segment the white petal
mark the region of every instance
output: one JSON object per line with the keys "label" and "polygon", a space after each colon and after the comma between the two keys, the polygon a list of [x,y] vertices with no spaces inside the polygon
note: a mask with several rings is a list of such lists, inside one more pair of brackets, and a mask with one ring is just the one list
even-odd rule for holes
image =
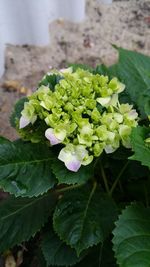
{"label": "white petal", "polygon": [[129,136],[131,132],[131,127],[130,127],[126,125],[120,125],[119,130],[119,134],[122,138],[124,136]]}
{"label": "white petal", "polygon": [[118,113],[114,113],[114,118],[118,123],[122,123],[123,121],[123,115]]}
{"label": "white petal", "polygon": [[118,94],[113,94],[109,103],[107,103],[111,106],[116,106],[116,105],[118,101]]}
{"label": "white petal", "polygon": [[69,161],[65,162],[65,167],[66,165],[67,169],[71,170],[69,171],[77,172],[81,166],[81,162],[78,160],[74,158],[70,159]]}
{"label": "white petal", "polygon": [[77,145],[76,148],[76,153],[78,157],[78,159],[83,160],[87,155],[88,157],[88,152],[85,148],[85,147],[81,145]]}
{"label": "white petal", "polygon": [[107,106],[111,99],[111,97],[101,97],[96,99],[98,103],[99,103],[103,106]]}
{"label": "white petal", "polygon": [[124,84],[120,82],[119,87],[120,85],[120,87],[117,93],[119,93],[123,92],[125,88],[125,84]]}
{"label": "white petal", "polygon": [[68,151],[64,151],[67,149],[65,148],[63,148],[60,152],[58,158],[60,160],[64,162],[66,167],[68,167],[66,168],[72,171],[77,172],[81,166],[81,162],[78,159],[76,155]]}
{"label": "white petal", "polygon": [[50,141],[51,145],[55,145],[61,143],[61,140],[60,140],[55,136],[54,131],[52,128],[48,128],[45,132],[45,137]]}
{"label": "white petal", "polygon": [[67,153],[66,148],[67,147],[63,148],[62,148],[58,156],[58,159],[64,162],[68,159],[69,159],[69,158],[71,154],[69,151]]}
{"label": "white petal", "polygon": [[104,149],[107,154],[112,153],[118,148],[114,148],[110,145],[106,145]]}
{"label": "white petal", "polygon": [[61,142],[64,141],[65,137],[66,139],[66,134],[67,134],[66,130],[62,130],[58,132],[55,132],[56,139],[57,137],[60,141],[61,139]]}
{"label": "white petal", "polygon": [[65,73],[72,73],[73,69],[72,67],[68,67],[70,68],[66,68],[60,69],[60,72]]}
{"label": "white petal", "polygon": [[31,121],[23,116],[21,116],[19,123],[19,128],[21,129],[27,126],[30,122]]}
{"label": "white petal", "polygon": [[135,109],[133,109],[128,113],[128,117],[130,120],[134,120],[137,119],[138,115],[138,114]]}

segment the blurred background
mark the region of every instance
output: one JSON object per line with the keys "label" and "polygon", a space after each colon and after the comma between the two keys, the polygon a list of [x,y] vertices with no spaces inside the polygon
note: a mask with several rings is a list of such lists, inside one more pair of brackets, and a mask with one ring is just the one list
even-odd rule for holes
{"label": "blurred background", "polygon": [[22,96],[30,94],[36,87],[37,83],[50,68],[59,68],[66,67],[68,63],[81,63],[95,66],[102,63],[110,65],[116,62],[117,58],[117,54],[112,45],[113,44],[132,50],[135,50],[150,55],[150,0],[12,0],[0,0],[0,126],[0,134],[11,139],[16,138],[16,134],[9,124],[9,118],[14,102]]}

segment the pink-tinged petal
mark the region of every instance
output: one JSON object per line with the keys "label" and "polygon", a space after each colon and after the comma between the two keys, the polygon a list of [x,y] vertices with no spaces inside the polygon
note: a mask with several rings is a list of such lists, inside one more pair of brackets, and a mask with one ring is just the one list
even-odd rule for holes
{"label": "pink-tinged petal", "polygon": [[23,116],[21,116],[19,123],[19,128],[21,129],[27,126],[30,122],[31,121]]}
{"label": "pink-tinged petal", "polygon": [[133,120],[137,119],[138,115],[138,114],[135,109],[132,109],[128,114],[128,118],[132,120]]}
{"label": "pink-tinged petal", "polygon": [[81,162],[78,160],[74,158],[73,160],[73,158],[71,159],[70,160],[65,162],[65,167],[66,165],[67,169],[71,170],[69,171],[77,172],[81,166]]}
{"label": "pink-tinged petal", "polygon": [[80,161],[75,153],[76,152],[69,151],[68,147],[64,147],[63,150],[62,148],[58,156],[58,159],[64,162],[66,167],[67,167],[67,169],[71,170],[69,171],[77,172],[81,166],[81,161]]}
{"label": "pink-tinged petal", "polygon": [[54,131],[52,128],[48,128],[45,132],[45,137],[49,140],[51,145],[55,145],[61,143],[61,141],[55,136]]}

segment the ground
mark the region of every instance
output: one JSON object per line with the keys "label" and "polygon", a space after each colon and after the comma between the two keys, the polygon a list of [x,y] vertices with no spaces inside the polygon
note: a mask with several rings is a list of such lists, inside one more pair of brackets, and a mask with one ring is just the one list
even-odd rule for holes
{"label": "ground", "polygon": [[138,51],[150,55],[150,0],[144,0],[114,1],[112,5],[97,4],[99,3],[95,0],[87,0],[86,17],[84,22],[75,24],[61,19],[55,21],[49,26],[51,40],[50,45],[43,47],[30,46],[26,44],[22,46],[7,45],[5,53],[5,72],[0,81],[0,134],[8,138],[13,139],[18,138],[15,130],[10,127],[9,118],[13,105],[18,98],[31,93],[31,91],[35,89],[38,82],[49,68],[59,68],[67,66],[68,63],[85,63],[94,66],[103,63],[110,65],[114,63],[117,59],[117,54],[112,45],[113,44],[129,49]]}

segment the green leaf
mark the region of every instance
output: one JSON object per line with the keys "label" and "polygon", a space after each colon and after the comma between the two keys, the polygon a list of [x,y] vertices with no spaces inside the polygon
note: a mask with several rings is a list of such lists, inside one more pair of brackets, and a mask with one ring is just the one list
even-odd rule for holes
{"label": "green leaf", "polygon": [[138,266],[146,267],[150,267],[150,209],[145,207],[140,204],[133,204],[127,207],[122,213],[119,217],[118,221],[115,223],[116,227],[113,232],[114,236],[113,240],[115,255],[117,259],[117,263],[118,263],[120,267],[140,267]]}
{"label": "green leaf", "polygon": [[93,177],[93,171],[94,173],[93,166],[92,164],[91,164],[87,166],[82,166],[79,170],[78,172],[73,172],[68,170],[65,166],[60,160],[56,159],[52,165],[53,172],[58,180],[59,182],[59,184],[65,183],[66,184],[82,184],[86,183],[89,179]]}
{"label": "green leaf", "polygon": [[20,119],[21,115],[21,111],[22,111],[24,107],[24,103],[27,102],[28,102],[28,98],[26,97],[24,97],[22,98],[16,102],[16,103],[13,109],[12,113],[10,117],[10,123],[12,127],[16,128],[16,124],[19,119]]}
{"label": "green leaf", "polygon": [[114,254],[112,250],[112,245],[109,240],[103,243],[105,244],[102,244],[92,248],[86,257],[80,262],[75,265],[75,267],[116,267],[115,259],[114,258]]}
{"label": "green leaf", "polygon": [[46,74],[40,82],[38,87],[43,86],[41,85],[48,86],[53,92],[55,89],[55,85],[59,83],[59,81],[63,78],[59,75],[53,74],[48,75],[50,74]]}
{"label": "green leaf", "polygon": [[53,187],[56,182],[56,179],[53,174],[51,170],[51,165],[53,158],[53,154],[51,150],[45,145],[28,143],[25,143],[21,141],[16,142],[12,142],[8,141],[6,142],[0,143],[0,187],[2,187],[4,191],[10,192],[16,196],[27,196],[31,197],[33,196],[37,196],[46,192]]}
{"label": "green leaf", "polygon": [[65,241],[67,244],[76,249],[78,255],[84,250],[97,244],[104,241],[111,231],[113,227],[113,223],[116,218],[116,207],[113,201],[105,194],[96,189],[95,184],[92,189],[90,186],[85,186],[79,189],[75,189],[70,192],[66,192],[65,194],[59,202],[55,210],[53,220],[54,228],[56,232],[59,236],[61,240]]}
{"label": "green leaf", "polygon": [[[38,251],[37,257],[38,267],[48,267],[47,263],[42,252],[43,251]],[[50,267],[50,266],[49,265],[49,267]]]}
{"label": "green leaf", "polygon": [[141,127],[140,126],[135,128],[132,131],[131,138],[131,142],[132,148],[134,152],[134,155],[129,158],[130,159],[140,161],[142,165],[146,166],[150,168],[150,147],[147,146],[145,142],[145,140],[148,136],[149,132],[150,134],[150,130],[149,128]]}
{"label": "green leaf", "polygon": [[0,251],[2,252],[7,249],[12,247],[17,244],[21,243],[21,242],[29,240],[30,237],[35,235],[36,232],[40,230],[40,229],[45,223],[50,215],[51,212],[54,207],[56,200],[56,196],[53,194],[48,194],[35,198],[17,198],[11,197],[6,200],[1,202],[0,207]]}
{"label": "green leaf", "polygon": [[148,115],[149,117],[150,113],[150,99],[147,99],[146,104],[145,102],[144,108],[146,115]]}
{"label": "green leaf", "polygon": [[95,68],[95,69],[93,73],[95,74],[106,75],[110,76],[109,69],[108,67],[103,64],[99,65]]}
{"label": "green leaf", "polygon": [[131,102],[137,105],[142,115],[143,114],[144,116],[144,106],[145,102],[142,100],[146,101],[146,97],[142,98],[145,93],[146,88],[150,91],[150,57],[144,55],[140,53],[133,51],[125,50],[127,49],[118,48],[119,56],[119,60],[118,64],[116,64],[110,67],[109,70],[112,76],[115,76],[119,78],[126,85],[126,89],[124,93],[128,99],[129,103],[131,98]]}
{"label": "green leaf", "polygon": [[[126,185],[126,191],[129,199],[136,199],[136,201],[141,201],[141,203],[144,199],[146,203],[150,197],[150,178],[146,179],[145,180],[146,175],[144,178],[144,179],[129,181],[131,182]],[[148,178],[149,174],[149,172],[147,175]]]}
{"label": "green leaf", "polygon": [[2,136],[0,136],[0,145],[7,143],[9,143],[9,140]]}
{"label": "green leaf", "polygon": [[46,261],[48,266],[50,265],[61,266],[70,266],[75,264],[80,261],[82,257],[77,257],[75,249],[74,249],[67,245],[62,241],[61,241],[51,228],[49,231],[46,231],[43,237],[42,243],[41,244],[41,248]]}
{"label": "green leaf", "polygon": [[145,90],[141,96],[140,101],[143,102],[144,112],[145,110],[146,115],[150,115],[150,89],[146,89],[148,90]]}
{"label": "green leaf", "polygon": [[132,156],[132,154],[131,150],[128,149],[122,146],[120,146],[116,151],[112,153],[107,155],[108,157],[109,158],[117,160],[123,160],[127,159],[131,154]]}

